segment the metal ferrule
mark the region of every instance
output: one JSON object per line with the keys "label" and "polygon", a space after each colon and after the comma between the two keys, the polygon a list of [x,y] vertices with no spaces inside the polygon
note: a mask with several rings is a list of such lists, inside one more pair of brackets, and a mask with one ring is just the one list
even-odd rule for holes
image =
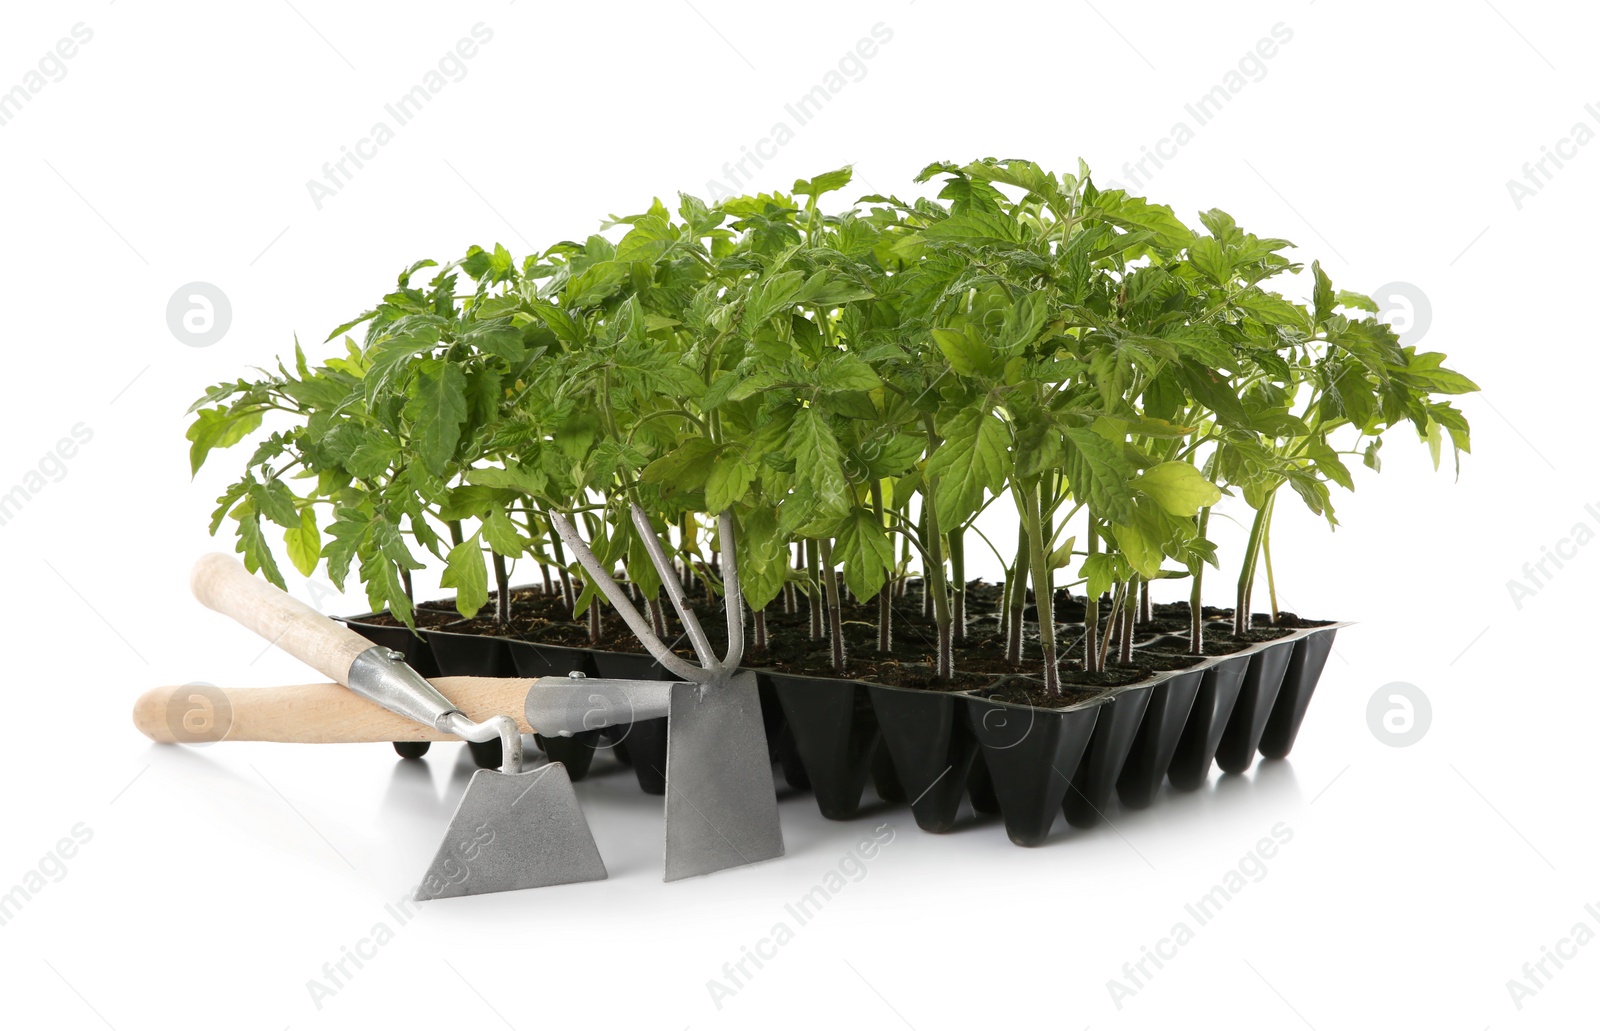
{"label": "metal ferrule", "polygon": [[502,740],[505,773],[521,772],[521,735],[515,720],[502,714],[480,723],[469,719],[429,682],[405,663],[400,652],[380,646],[375,646],[360,653],[352,663],[347,674],[347,685],[352,691],[390,711],[428,727],[472,741]]}
{"label": "metal ferrule", "polygon": [[671,682],[562,677],[548,677],[535,680],[525,702],[525,718],[541,735],[566,737],[583,732],[668,716]]}

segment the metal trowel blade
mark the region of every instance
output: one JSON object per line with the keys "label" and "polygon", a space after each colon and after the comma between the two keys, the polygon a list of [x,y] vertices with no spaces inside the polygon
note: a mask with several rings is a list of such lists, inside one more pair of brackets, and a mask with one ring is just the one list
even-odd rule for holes
{"label": "metal trowel blade", "polygon": [[438,852],[416,893],[418,900],[453,897],[604,879],[607,873],[564,766],[558,762],[516,774],[481,769],[474,774],[450,822]]}

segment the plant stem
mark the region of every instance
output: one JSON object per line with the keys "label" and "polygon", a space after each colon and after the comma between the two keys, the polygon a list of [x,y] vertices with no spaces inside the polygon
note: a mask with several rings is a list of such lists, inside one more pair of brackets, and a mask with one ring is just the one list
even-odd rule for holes
{"label": "plant stem", "polygon": [[[1084,641],[1084,668],[1086,672],[1096,673],[1102,671],[1103,667],[1099,657],[1100,653],[1097,647],[1097,639],[1099,612],[1099,597],[1086,590],[1085,614],[1084,621],[1085,628]],[[1099,542],[1096,527],[1091,516],[1087,529],[1086,548],[1088,555],[1098,554]]]}
{"label": "plant stem", "polygon": [[668,633],[665,622],[664,611],[660,602],[659,592],[648,600],[647,607],[653,632],[660,638],[666,640]]}
{"label": "plant stem", "polygon": [[1139,598],[1146,583],[1136,576],[1130,584],[1123,608],[1119,634],[1118,664],[1127,665],[1132,664],[1132,646]]}
{"label": "plant stem", "polygon": [[588,611],[589,636],[591,645],[598,645],[602,635],[602,604],[599,596],[591,599]]}
{"label": "plant stem", "polygon": [[951,530],[947,535],[953,582],[953,609],[952,620],[954,641],[965,641],[966,605],[967,598],[964,559],[964,535],[961,529]]}
{"label": "plant stem", "polygon": [[1018,549],[1008,581],[1006,622],[1007,662],[1014,666],[1022,663],[1024,619],[1029,572],[1031,568],[1031,552],[1025,522],[1018,527]]}
{"label": "plant stem", "polygon": [[[892,594],[894,587],[894,579],[891,571],[878,594],[878,639],[877,652],[886,654],[892,651]],[[882,484],[880,480],[874,479],[871,484],[871,494],[874,512],[880,524],[884,522],[884,510]]]}
{"label": "plant stem", "polygon": [[1237,590],[1234,626],[1235,636],[1244,636],[1251,628],[1252,616],[1250,610],[1254,579],[1264,533],[1270,514],[1275,492],[1265,499],[1252,524]]}
{"label": "plant stem", "polygon": [[1097,671],[1103,672],[1111,638],[1120,618],[1121,609],[1126,595],[1126,584],[1119,584],[1113,596],[1112,604],[1107,616],[1105,631],[1101,636],[1098,653]]}
{"label": "plant stem", "polygon": [[1279,609],[1277,600],[1270,547],[1270,526],[1272,514],[1275,510],[1275,494],[1273,500],[1268,503],[1269,510],[1267,524],[1263,529],[1261,545],[1262,549],[1262,558],[1265,568],[1269,596],[1271,619],[1271,625],[1276,626],[1279,621]]}
{"label": "plant stem", "polygon": [[1029,542],[1031,572],[1037,609],[1046,695],[1059,698],[1061,691],[1054,631],[1052,577],[1042,529],[1042,516],[1038,486],[1034,484],[1022,496],[1022,514]]}
{"label": "plant stem", "polygon": [[[1204,655],[1204,625],[1202,611],[1202,581],[1205,563],[1203,561],[1196,564],[1193,575],[1190,596],[1190,654],[1197,655]],[[1204,538],[1209,520],[1210,506],[1200,510],[1197,524],[1198,536]]]}
{"label": "plant stem", "polygon": [[767,647],[766,608],[753,611],[753,651],[757,653],[764,652]]}
{"label": "plant stem", "polygon": [[937,627],[938,653],[935,676],[940,680],[949,680],[953,674],[952,614],[945,573],[943,546],[944,537],[939,528],[937,514],[931,500],[936,484],[930,482],[923,496],[923,508],[928,530],[926,537],[929,552],[924,573],[924,590],[931,598],[933,619]]}
{"label": "plant stem", "polygon": [[823,538],[817,543],[827,609],[828,625],[833,669],[836,674],[843,674],[845,669],[845,646],[842,634],[842,610],[839,593],[838,577],[835,572],[832,559],[832,538]]}
{"label": "plant stem", "polygon": [[1152,622],[1153,618],[1152,604],[1150,594],[1150,581],[1141,581],[1139,598],[1138,623],[1142,625]]}
{"label": "plant stem", "polygon": [[496,622],[502,626],[509,624],[511,615],[511,602],[508,570],[504,556],[493,552],[492,561],[496,583]]}
{"label": "plant stem", "polygon": [[553,552],[558,564],[558,573],[562,586],[562,595],[564,603],[569,611],[572,611],[575,619],[576,595],[573,586],[566,556],[559,536],[552,530],[550,537]]}
{"label": "plant stem", "polygon": [[[784,614],[791,615],[796,613],[798,608],[797,594],[792,577],[786,577],[782,591]],[[790,568],[796,570],[801,568],[800,556],[789,554],[787,545],[785,545],[786,559],[791,563]]]}
{"label": "plant stem", "polygon": [[819,570],[819,559],[817,543],[813,540],[806,540],[805,545],[805,552],[807,571],[807,595],[810,620],[810,640],[818,640],[823,636],[824,630],[821,606]]}
{"label": "plant stem", "polygon": [[464,537],[461,520],[451,520],[447,522],[447,527],[451,541],[453,546],[458,546],[463,543]]}

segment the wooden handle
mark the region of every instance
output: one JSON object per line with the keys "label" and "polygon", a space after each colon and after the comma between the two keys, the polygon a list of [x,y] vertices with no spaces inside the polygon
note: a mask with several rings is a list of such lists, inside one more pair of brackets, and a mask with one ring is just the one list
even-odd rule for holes
{"label": "wooden handle", "polygon": [[[261,741],[315,743],[458,740],[452,735],[429,728],[395,714],[331,682],[267,688],[226,689],[203,684],[150,689],[137,700],[132,713],[135,726],[151,740],[161,743],[196,743],[220,741]],[[431,682],[475,722],[497,715],[514,714],[523,733],[533,733],[522,714],[532,680],[471,677],[440,677]]]}
{"label": "wooden handle", "polygon": [[225,553],[210,553],[199,559],[191,575],[192,594],[207,607],[228,616],[340,684],[347,684],[348,669],[358,654],[374,646],[372,642],[323,615],[274,586],[250,574],[240,562]]}

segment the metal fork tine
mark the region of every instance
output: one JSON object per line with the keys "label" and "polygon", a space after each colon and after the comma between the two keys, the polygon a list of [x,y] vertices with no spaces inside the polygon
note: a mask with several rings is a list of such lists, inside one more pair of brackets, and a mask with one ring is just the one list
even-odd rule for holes
{"label": "metal fork tine", "polygon": [[682,584],[675,569],[665,554],[659,539],[646,514],[636,502],[631,507],[633,522],[651,559],[659,574],[669,598],[677,612],[702,666],[708,670],[715,670],[719,666],[705,633],[686,597]]}
{"label": "metal fork tine", "polygon": [[[667,669],[682,679],[702,683],[710,681],[713,671],[692,665],[673,653],[654,633],[649,624],[609,573],[602,566],[586,542],[582,540],[570,519],[563,513],[551,512],[549,518],[562,540],[572,549],[587,572],[648,651]],[[654,540],[653,535],[645,535],[646,544]]]}
{"label": "metal fork tine", "polygon": [[724,667],[732,669],[742,661],[744,645],[744,602],[741,592],[737,564],[733,518],[731,510],[724,510],[719,517],[719,533],[723,564],[724,605],[727,624],[728,648],[723,663]]}

